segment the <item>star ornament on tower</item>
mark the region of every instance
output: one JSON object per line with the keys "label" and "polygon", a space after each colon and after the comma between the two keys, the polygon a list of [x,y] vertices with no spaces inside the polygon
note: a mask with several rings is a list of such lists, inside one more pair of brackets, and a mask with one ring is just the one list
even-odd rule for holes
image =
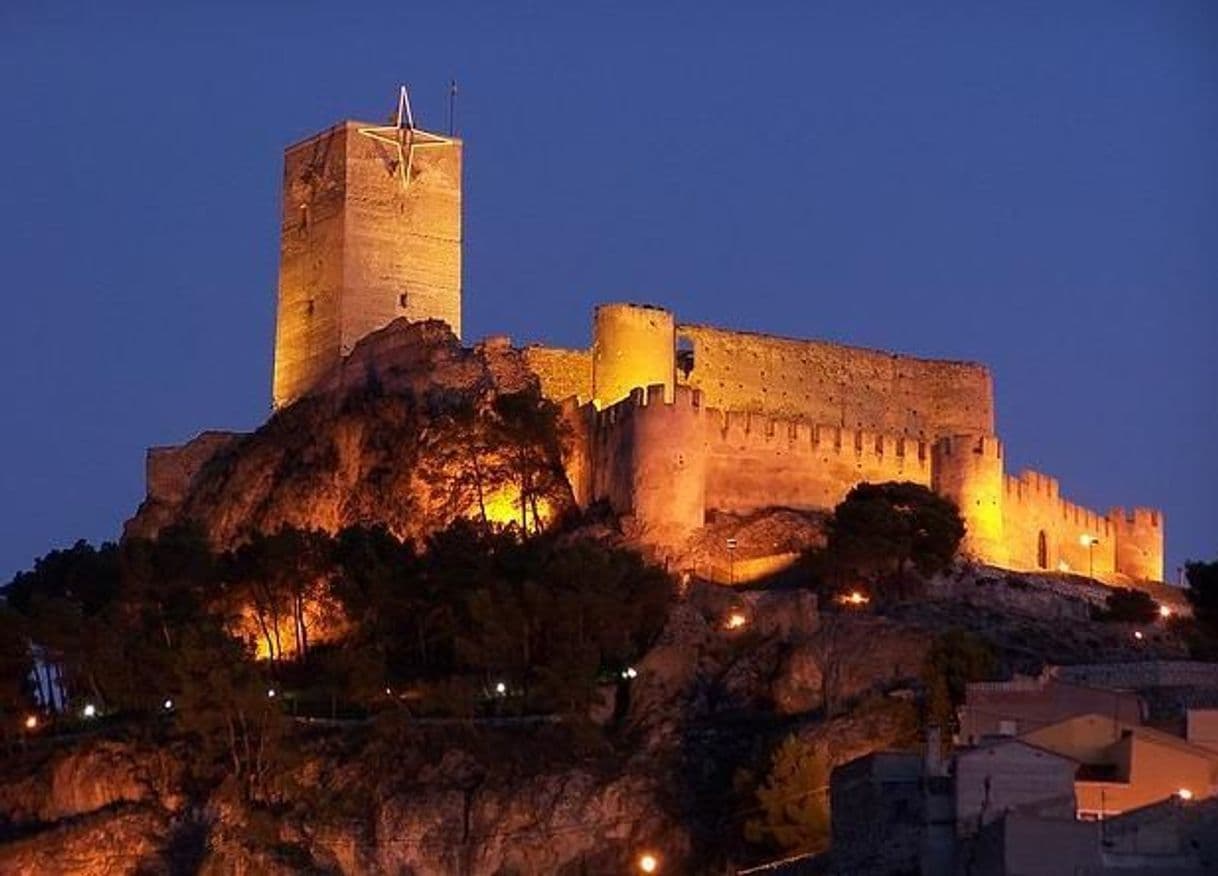
{"label": "star ornament on tower", "polygon": [[357,129],[359,134],[389,146],[397,154],[396,174],[404,191],[409,187],[413,162],[413,156],[416,149],[432,148],[452,144],[453,139],[425,131],[415,126],[407,86],[400,86],[395,120],[393,125],[361,128]]}

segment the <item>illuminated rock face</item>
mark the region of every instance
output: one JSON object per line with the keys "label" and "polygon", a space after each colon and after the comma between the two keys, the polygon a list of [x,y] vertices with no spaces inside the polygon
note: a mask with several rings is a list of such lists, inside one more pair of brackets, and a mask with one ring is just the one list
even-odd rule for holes
{"label": "illuminated rock face", "polygon": [[289,404],[312,390],[362,338],[401,316],[413,321],[438,319],[461,336],[461,184],[462,146],[459,140],[412,150],[409,179],[405,181],[397,149],[360,131],[370,126],[348,120],[285,150],[273,403],[277,408]]}

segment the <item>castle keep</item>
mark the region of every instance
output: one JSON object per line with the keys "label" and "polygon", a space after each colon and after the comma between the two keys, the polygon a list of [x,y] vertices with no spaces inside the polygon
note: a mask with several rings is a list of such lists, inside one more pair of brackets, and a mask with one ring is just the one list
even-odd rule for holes
{"label": "castle keep", "polygon": [[286,149],[284,162],[279,283],[272,401],[276,407],[291,403],[316,384],[359,339],[400,316],[412,321],[434,318],[444,321],[461,337],[461,141],[415,129],[403,89],[396,124],[386,125],[346,121]]}
{"label": "castle keep", "polygon": [[[633,304],[607,304],[596,308],[590,348],[573,350],[532,345],[522,352],[546,396],[562,403],[575,435],[567,470],[579,503],[607,501],[646,542],[671,549],[700,528],[711,511],[742,513],[772,506],[830,510],[857,482],[899,480],[921,483],[956,502],[968,526],[964,550],[978,561],[1012,569],[1093,572],[1096,576],[1160,581],[1163,576],[1163,520],[1156,510],[1114,508],[1104,515],[1063,499],[1057,479],[1031,470],[1008,475],[996,429],[991,375],[981,364],[918,358],[820,341],[796,340],[680,322],[666,309]],[[286,149],[273,395],[276,407],[289,404],[321,384],[360,338],[398,318],[440,320],[461,334],[461,142],[414,128],[408,104],[391,127],[345,122]],[[198,465],[161,449],[150,460],[150,473],[178,465],[194,470]]]}

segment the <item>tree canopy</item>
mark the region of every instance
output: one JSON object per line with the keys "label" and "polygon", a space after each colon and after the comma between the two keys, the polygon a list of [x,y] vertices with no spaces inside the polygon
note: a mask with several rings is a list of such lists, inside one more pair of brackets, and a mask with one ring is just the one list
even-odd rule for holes
{"label": "tree canopy", "polygon": [[853,488],[836,508],[828,522],[826,558],[837,573],[859,575],[881,584],[892,581],[902,585],[908,571],[913,568],[924,574],[932,574],[948,566],[955,556],[966,529],[955,504],[921,485],[909,482],[889,482],[877,484],[862,483]]}
{"label": "tree canopy", "polygon": [[[221,762],[254,793],[272,768],[286,701],[294,711],[317,700],[366,714],[391,708],[434,715],[558,713],[583,716],[598,687],[643,653],[664,622],[672,581],[634,553],[559,533],[531,534],[461,519],[417,549],[382,527],[351,527],[334,535],[290,528],[253,536],[232,551],[214,552],[193,526],[169,527],[156,539],[134,539],[96,549],[82,543],[44,557],[5,588],[0,617],[0,718],[61,704],[70,715],[89,702],[98,713],[164,716],[167,711],[209,764]],[[40,689],[31,684],[36,654],[57,668],[63,690]]]}

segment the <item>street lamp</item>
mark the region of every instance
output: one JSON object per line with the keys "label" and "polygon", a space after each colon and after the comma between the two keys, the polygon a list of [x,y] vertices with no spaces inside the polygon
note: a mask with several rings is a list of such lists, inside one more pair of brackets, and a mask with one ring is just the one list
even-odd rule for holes
{"label": "street lamp", "polygon": [[1080,536],[1080,544],[1088,548],[1089,558],[1089,577],[1094,579],[1094,547],[1101,542],[1097,537],[1089,534],[1084,534]]}
{"label": "street lamp", "polygon": [[656,855],[651,853],[643,853],[638,860],[638,868],[641,873],[652,874],[658,872],[659,865],[659,861]]}

